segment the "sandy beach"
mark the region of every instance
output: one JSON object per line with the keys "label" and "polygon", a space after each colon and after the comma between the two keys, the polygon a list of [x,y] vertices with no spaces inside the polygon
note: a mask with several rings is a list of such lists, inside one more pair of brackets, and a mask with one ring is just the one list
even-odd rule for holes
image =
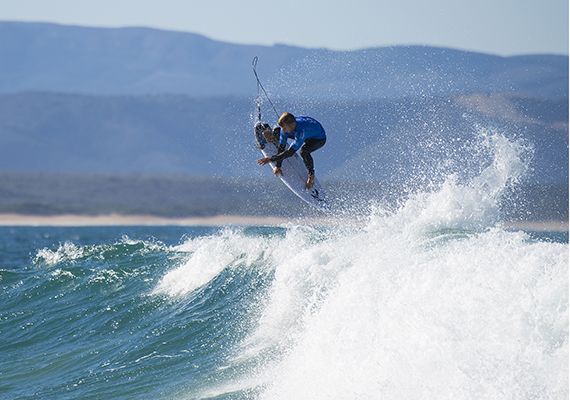
{"label": "sandy beach", "polygon": [[206,226],[239,225],[247,226],[254,225],[280,225],[292,221],[286,218],[257,216],[223,215],[198,217],[179,217],[173,218],[149,215],[128,215],[116,214],[94,215],[75,215],[71,214],[51,215],[0,214],[0,226],[135,226]]}
{"label": "sandy beach", "polygon": [[[72,214],[50,215],[4,214],[0,214],[0,226],[134,226],[222,226],[226,225],[245,226],[276,226],[288,224],[325,225],[339,224],[338,218],[293,218],[270,216],[223,215],[197,217],[177,217],[173,218],[149,215],[128,215],[116,214],[94,215],[76,215]],[[508,229],[519,229],[529,231],[540,231],[563,232],[568,231],[568,221],[518,221],[514,222],[505,222],[504,226]],[[345,223],[357,223],[358,221],[352,220]]]}

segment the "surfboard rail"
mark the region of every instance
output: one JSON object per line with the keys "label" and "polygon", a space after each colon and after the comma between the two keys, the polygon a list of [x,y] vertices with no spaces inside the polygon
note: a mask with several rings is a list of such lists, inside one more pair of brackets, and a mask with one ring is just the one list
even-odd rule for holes
{"label": "surfboard rail", "polygon": [[[296,152],[294,155],[283,160],[281,166],[283,173],[279,177],[284,184],[297,196],[305,202],[320,209],[326,209],[326,200],[325,191],[316,177],[312,189],[306,189],[305,184],[306,184],[308,172],[301,157]],[[266,142],[260,150],[265,157],[270,157],[277,154],[278,148],[277,144],[272,142]],[[275,162],[269,162],[272,168],[276,167]],[[256,136],[256,142],[258,141]]]}

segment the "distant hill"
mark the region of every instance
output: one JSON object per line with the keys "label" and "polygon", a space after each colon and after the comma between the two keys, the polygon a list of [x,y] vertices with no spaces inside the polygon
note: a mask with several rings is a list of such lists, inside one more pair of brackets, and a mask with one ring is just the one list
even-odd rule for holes
{"label": "distant hill", "polygon": [[[169,174],[202,176],[258,178],[267,175],[267,170],[256,165],[255,160],[261,155],[254,147],[251,129],[253,105],[251,99],[231,97],[201,99],[182,95],[108,96],[44,93],[0,94],[0,171],[96,173]],[[568,178],[568,100],[544,100],[481,94],[466,96],[367,100],[342,102],[314,101],[309,104],[281,102],[282,108],[314,116],[322,122],[328,133],[327,145],[315,155],[317,171],[321,176],[335,177],[339,171],[346,179],[407,182],[411,180],[432,179],[436,168],[444,162],[448,164],[451,172],[476,171],[472,164],[477,161],[469,145],[477,139],[477,125],[487,128],[496,127],[508,137],[524,138],[535,147],[530,182],[567,184]]]}
{"label": "distant hill", "polygon": [[[222,214],[233,215],[273,215],[297,217],[304,216],[323,216],[320,212],[311,207],[306,207],[283,185],[270,178],[252,180],[211,178],[195,178],[184,176],[145,176],[129,174],[104,175],[100,174],[17,173],[0,171],[0,213],[11,213],[41,215],[74,214],[85,215],[95,215],[115,213],[141,215],[157,215],[165,217],[205,216]],[[509,194],[500,203],[502,219],[506,221],[568,221],[568,189],[566,185],[526,185]],[[399,189],[383,182],[373,184],[374,192],[370,194],[370,185],[361,182],[349,183],[324,179],[324,183],[331,198],[344,198],[351,193],[367,193],[368,197],[362,202],[354,201],[363,208],[355,211],[366,212],[369,200],[387,198],[390,192]]]}
{"label": "distant hill", "polygon": [[143,28],[90,28],[39,23],[0,22],[0,94],[27,91],[49,91],[73,93],[112,95],[151,94],[184,94],[196,97],[227,96],[251,96],[256,91],[250,68],[253,55],[260,56],[259,71],[275,96],[309,99],[317,98],[326,100],[392,98],[426,96],[443,96],[478,93],[499,93],[507,95],[540,98],[563,98],[568,96],[568,56],[534,55],[506,57],[449,49],[418,46],[399,46],[350,51],[334,51],[323,49],[308,49],[281,45],[269,46],[240,45],[211,40],[200,35]]}
{"label": "distant hill", "polygon": [[[256,54],[260,59],[258,70],[278,109],[317,117],[329,133],[326,147],[315,154],[317,176],[326,180],[342,178],[333,188],[374,180],[379,191],[369,197],[381,197],[391,191],[402,193],[409,189],[427,187],[451,173],[463,179],[479,172],[483,160],[476,145],[482,129],[496,129],[513,140],[523,139],[534,148],[530,171],[520,192],[535,216],[567,215],[560,206],[568,191],[568,57],[554,55],[498,56],[450,49],[419,46],[398,46],[349,51],[336,51],[285,46],[247,46],[215,41],[199,35],[142,28],[90,28],[38,23],[0,22],[0,161],[2,210],[22,212],[56,213],[68,210],[89,213],[110,211],[195,214],[240,211],[252,207],[262,213],[279,206],[254,183],[268,177],[269,170],[254,163],[259,154],[252,142],[253,104],[257,89],[251,71],[251,60]],[[264,103],[264,118],[275,123],[275,113]],[[234,195],[217,198],[218,190]],[[127,190],[118,197],[112,195],[119,188]],[[293,195],[282,189],[278,198]],[[158,192],[167,193],[167,205]],[[60,197],[58,188],[69,194]],[[512,208],[524,213],[525,207]]]}

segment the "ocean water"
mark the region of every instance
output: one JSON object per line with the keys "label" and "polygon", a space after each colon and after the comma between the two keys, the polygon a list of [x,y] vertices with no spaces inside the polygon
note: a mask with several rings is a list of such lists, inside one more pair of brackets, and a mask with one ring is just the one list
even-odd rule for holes
{"label": "ocean water", "polygon": [[486,139],[494,157],[470,181],[460,181],[452,174],[435,189],[408,196],[396,208],[375,204],[356,220],[342,219],[323,227],[292,225],[276,227],[90,227],[86,228],[0,227],[0,399],[544,399],[568,398],[568,233],[537,233],[503,229],[497,201],[525,170],[520,145],[497,134]]}

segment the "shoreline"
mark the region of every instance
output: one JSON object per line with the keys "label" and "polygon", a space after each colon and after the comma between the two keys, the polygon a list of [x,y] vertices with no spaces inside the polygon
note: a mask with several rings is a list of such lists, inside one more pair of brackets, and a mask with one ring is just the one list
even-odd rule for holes
{"label": "shoreline", "polygon": [[13,214],[0,214],[0,226],[43,226],[66,227],[99,226],[208,226],[241,225],[247,226],[254,225],[279,225],[291,221],[291,219],[279,217],[261,216],[223,215],[207,216],[183,217],[164,217],[152,215],[136,215],[114,214],[91,215],[69,214],[47,215]]}
{"label": "shoreline", "polygon": [[[150,215],[134,215],[114,214],[92,215],[65,214],[53,215],[40,215],[5,213],[0,213],[0,227],[50,227],[78,227],[101,226],[222,226],[226,225],[247,226],[277,226],[291,223],[298,224],[302,223],[312,225],[330,225],[339,220],[325,217],[321,218],[294,218],[270,216],[224,215],[185,217],[165,217]],[[568,221],[508,221],[503,223],[505,228],[540,232],[568,232],[569,228]]]}

